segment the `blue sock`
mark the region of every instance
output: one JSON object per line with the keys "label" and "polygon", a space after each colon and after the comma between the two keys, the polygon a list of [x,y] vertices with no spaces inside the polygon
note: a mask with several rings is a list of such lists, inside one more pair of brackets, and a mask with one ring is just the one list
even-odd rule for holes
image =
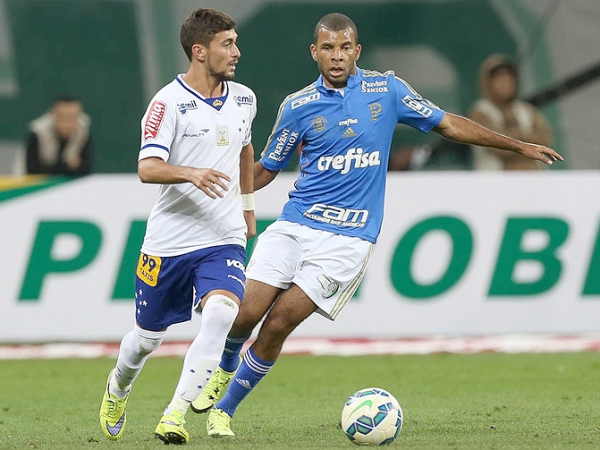
{"label": "blue sock", "polygon": [[234,372],[238,368],[239,362],[239,356],[244,343],[246,342],[248,338],[233,338],[227,337],[223,354],[219,365],[224,371],[229,372]]}
{"label": "blue sock", "polygon": [[216,408],[223,410],[232,417],[239,405],[244,399],[258,383],[269,371],[275,362],[270,362],[262,360],[255,355],[251,346],[247,351],[241,364],[224,397],[216,404]]}

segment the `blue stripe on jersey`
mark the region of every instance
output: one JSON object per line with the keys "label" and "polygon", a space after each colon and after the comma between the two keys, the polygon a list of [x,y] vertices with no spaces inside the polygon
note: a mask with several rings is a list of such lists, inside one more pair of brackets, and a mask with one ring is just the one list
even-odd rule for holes
{"label": "blue stripe on jersey", "polygon": [[162,145],[156,144],[145,144],[140,150],[140,151],[150,147],[153,147],[162,149],[168,152],[170,152],[170,149],[167,147]]}
{"label": "blue stripe on jersey", "polygon": [[143,146],[140,150],[140,151],[150,147],[153,147],[162,149],[168,152],[169,154],[170,150],[168,147],[157,144],[154,144],[150,143],[152,144],[147,144]]}
{"label": "blue stripe on jersey", "polygon": [[392,139],[396,124],[402,123],[427,133],[441,122],[444,111],[422,97],[406,82],[396,77],[392,71],[382,73],[357,69],[357,73],[349,77],[343,97],[338,91],[326,87],[321,76],[314,83],[287,97],[281,106],[271,135],[261,157],[261,163],[266,169],[276,171],[285,168],[301,142],[300,174],[279,219],[306,225],[313,228],[376,242],[382,225],[387,168]]}
{"label": "blue stripe on jersey", "polygon": [[177,75],[176,79],[179,84],[187,91],[197,98],[201,100],[218,111],[221,109],[228,97],[229,91],[229,87],[227,81],[223,82],[224,84],[225,93],[222,96],[214,98],[206,98],[200,95],[195,91],[186,85],[182,79]]}

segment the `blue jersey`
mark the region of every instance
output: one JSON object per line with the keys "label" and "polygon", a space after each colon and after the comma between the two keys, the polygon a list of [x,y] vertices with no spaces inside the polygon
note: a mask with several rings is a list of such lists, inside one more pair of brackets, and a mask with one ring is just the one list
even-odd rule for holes
{"label": "blue jersey", "polygon": [[300,174],[279,219],[342,235],[358,237],[375,243],[380,231],[383,217],[386,176],[391,144],[395,126],[400,122],[427,133],[442,121],[444,112],[420,95],[391,71],[383,73],[358,69],[356,75],[350,76],[343,93],[325,86],[321,76],[312,84],[286,98],[281,105],[272,133],[262,154],[261,163],[268,170],[276,171],[285,168],[296,148],[301,142]]}

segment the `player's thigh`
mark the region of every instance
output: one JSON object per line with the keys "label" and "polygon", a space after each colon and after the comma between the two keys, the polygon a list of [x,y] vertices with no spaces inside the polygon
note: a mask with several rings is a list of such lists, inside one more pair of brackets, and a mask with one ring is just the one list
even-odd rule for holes
{"label": "player's thigh", "polygon": [[284,221],[276,221],[267,228],[257,239],[257,243],[251,255],[246,274],[247,279],[252,279],[277,288],[286,289],[290,287],[298,265],[303,253],[303,249],[298,242],[295,225]]}
{"label": "player's thigh", "polygon": [[[299,286],[318,307],[318,312],[329,319],[334,320],[356,291],[364,275],[373,244],[367,241],[357,238],[332,234],[324,232],[318,232],[312,240],[304,244],[307,248],[294,278],[293,283]],[[320,233],[326,233],[326,236],[319,236]]]}
{"label": "player's thigh", "polygon": [[244,247],[237,245],[223,245],[208,248],[197,251],[197,258],[194,264],[194,285],[196,292],[196,297],[194,303],[194,308],[199,305],[203,306],[210,293],[216,292],[220,292],[237,301],[242,301],[244,294],[244,287],[246,279],[244,263],[246,255]]}
{"label": "player's thigh", "polygon": [[190,320],[193,289],[192,277],[193,263],[189,255],[184,255],[172,257],[162,257],[149,255],[141,253],[137,264],[135,281],[136,321],[141,328],[152,331],[161,331],[173,324]]}
{"label": "player's thigh", "polygon": [[290,333],[303,321],[316,311],[317,306],[301,288],[295,284],[290,289],[281,294],[267,315],[262,329],[269,332],[286,336]]}
{"label": "player's thigh", "polygon": [[246,288],[244,298],[237,316],[230,333],[231,337],[245,337],[251,334],[254,329],[267,312],[283,290],[279,288],[254,280],[248,279],[246,283]]}

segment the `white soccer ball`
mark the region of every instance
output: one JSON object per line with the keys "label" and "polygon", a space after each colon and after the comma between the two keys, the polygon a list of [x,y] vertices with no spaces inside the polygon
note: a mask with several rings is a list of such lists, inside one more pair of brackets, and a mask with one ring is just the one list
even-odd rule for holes
{"label": "white soccer ball", "polygon": [[380,388],[366,388],[358,391],[348,398],[342,411],[341,424],[342,430],[351,441],[359,445],[387,445],[394,441],[401,431],[403,420],[403,415],[401,407],[395,397],[385,390]]}

